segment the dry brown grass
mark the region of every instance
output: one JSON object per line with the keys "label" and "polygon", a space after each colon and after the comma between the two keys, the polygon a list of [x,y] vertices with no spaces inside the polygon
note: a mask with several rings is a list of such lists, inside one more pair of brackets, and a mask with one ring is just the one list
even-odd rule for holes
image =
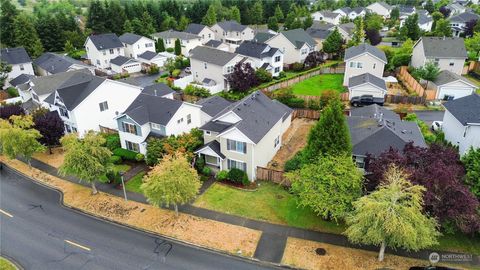
{"label": "dry brown grass", "polygon": [[45,173],[34,168],[30,168],[24,163],[17,160],[9,160],[0,155],[0,161],[29,176],[36,180],[62,191],[64,195],[64,204],[71,207],[76,208],[93,215],[141,229],[174,238],[201,246],[234,254],[238,254],[252,258],[262,232],[259,231],[185,214],[181,214],[176,218],[174,212],[156,207],[131,201],[126,202],[121,198],[101,192],[93,196],[90,189],[80,185],[69,182]]}
{"label": "dry brown grass", "polygon": [[[428,261],[409,258],[386,254],[383,262],[378,262],[377,258],[378,253],[358,249],[348,248],[322,243],[294,238],[288,238],[287,243],[282,260],[282,264],[288,265],[304,269],[348,269],[352,270],[389,269],[408,269],[412,266],[425,266],[430,265]],[[326,255],[321,256],[316,254],[316,248],[322,248],[326,250]],[[458,264],[454,267],[459,270]]]}
{"label": "dry brown grass", "polygon": [[316,122],[317,121],[309,119],[303,118],[298,118],[293,120],[288,130],[283,134],[282,139],[282,145],[281,147],[273,158],[268,164],[268,168],[279,170],[283,170],[284,164],[306,145],[309,131]]}
{"label": "dry brown grass", "polygon": [[53,167],[58,168],[60,167],[64,160],[64,152],[62,148],[60,147],[56,147],[58,148],[52,148],[52,154],[49,154],[49,153],[48,149],[46,152],[42,153],[35,153],[32,157],[36,159]]}

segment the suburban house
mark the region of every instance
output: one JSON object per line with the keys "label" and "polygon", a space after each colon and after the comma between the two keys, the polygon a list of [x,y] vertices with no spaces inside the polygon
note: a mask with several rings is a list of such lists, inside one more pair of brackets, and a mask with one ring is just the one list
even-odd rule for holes
{"label": "suburban house", "polygon": [[297,62],[302,63],[310,52],[318,50],[317,46],[317,42],[306,32],[300,28],[281,32],[275,36],[266,41],[265,43],[273,47],[278,48],[284,53],[284,64],[289,65]]}
{"label": "suburban house", "polygon": [[192,34],[201,37],[201,43],[204,44],[211,40],[215,39],[215,33],[210,27],[200,24],[190,23],[187,27],[184,31],[184,32]]}
{"label": "suburban house", "polygon": [[204,44],[204,46],[206,46],[214,48],[225,51],[230,52],[234,52],[235,50],[235,48],[231,48],[230,45],[231,44],[224,43],[224,42],[212,39]]}
{"label": "suburban house", "polygon": [[141,153],[146,155],[147,140],[151,137],[163,138],[172,135],[180,135],[189,131],[193,128],[199,127],[201,124],[200,118],[201,114],[200,110],[201,106],[173,99],[170,91],[161,91],[153,89],[147,89],[140,93],[132,103],[119,115],[115,118],[117,122],[120,138],[122,148]]}
{"label": "suburban house", "polygon": [[250,60],[252,60],[252,66],[256,69],[262,68],[266,70],[272,74],[273,77],[278,76],[281,71],[283,71],[283,52],[276,48],[274,48],[269,45],[265,43],[260,43],[253,41],[245,41],[240,44],[240,46],[236,49],[235,53],[249,57]]}
{"label": "suburban house", "polygon": [[385,53],[381,50],[376,47],[366,43],[362,43],[362,44],[348,48],[345,52],[344,60],[346,64],[343,85],[347,86],[351,77],[368,73],[377,77],[383,78],[384,67],[387,63],[387,59]]}
{"label": "suburban house", "polygon": [[110,69],[110,61],[118,56],[124,56],[124,46],[116,34],[112,33],[108,33],[106,34],[90,35],[86,40],[84,45],[87,53],[87,57],[90,61],[90,63],[98,68],[105,69]]}
{"label": "suburban house", "polygon": [[353,158],[359,168],[365,169],[365,158],[369,155],[376,157],[391,148],[402,150],[409,143],[413,143],[414,146],[427,147],[422,134],[416,122],[402,121],[398,115],[392,111],[375,104],[364,107],[352,109],[348,118],[347,116],[347,121],[349,128],[352,147],[352,152]]}
{"label": "suburban house", "polygon": [[282,144],[281,140],[284,133],[290,125],[291,121],[292,110],[285,105],[275,100],[270,99],[260,91],[256,91],[239,101],[232,104],[214,116],[214,118],[199,128],[204,131],[204,141],[205,145],[196,151],[199,156],[204,158],[206,164],[216,170],[228,170],[235,168],[245,171],[251,181],[256,180],[256,169],[267,165],[274,156]]}
{"label": "suburban house", "polygon": [[121,82],[94,76],[89,73],[79,73],[65,81],[48,96],[44,101],[48,106],[51,111],[57,111],[64,123],[66,133],[78,132],[79,136],[83,136],[88,130],[99,131],[112,131],[118,129],[117,121],[114,119],[117,115],[125,110],[141,92],[142,88]]}
{"label": "suburban house", "polygon": [[159,67],[165,66],[164,65],[168,59],[175,59],[177,56],[173,54],[168,52],[162,52],[158,53],[150,51],[145,51],[145,52],[137,56],[137,61],[139,61],[149,66],[154,65],[155,65]]}
{"label": "suburban house", "polygon": [[467,26],[467,23],[471,21],[480,21],[480,15],[477,14],[470,11],[465,11],[467,12],[460,13],[451,17],[449,21],[450,21],[450,25],[452,29],[452,33],[454,37],[458,37],[462,34],[464,34]]}
{"label": "suburban house", "polygon": [[397,7],[399,10],[399,18],[401,19],[405,19],[410,16],[416,13],[416,9],[414,6],[402,5],[398,5]]}
{"label": "suburban house", "polygon": [[446,4],[446,8],[450,10],[451,12],[450,16],[451,16],[463,13],[467,11],[467,7],[459,3],[451,3],[447,5]]}
{"label": "suburban house", "polygon": [[[17,77],[22,74],[34,75],[34,70],[32,65],[32,61],[26,51],[23,47],[18,47],[16,48],[4,48],[0,50],[0,57],[1,61],[5,62],[12,67],[11,71],[8,74],[6,80],[7,82]],[[8,86],[8,84],[5,85]]]}
{"label": "suburban house", "polygon": [[152,34],[152,36],[157,42],[160,38],[164,41],[165,48],[174,48],[176,40],[180,40],[181,48],[181,54],[187,57],[190,55],[190,51],[196,47],[202,45],[201,37],[197,35],[192,34],[185,32],[181,32],[173,30],[169,30],[161,32]]}
{"label": "suburban house", "polygon": [[264,43],[269,39],[275,36],[277,34],[265,32],[257,32],[255,35],[253,40],[257,42]]}
{"label": "suburban house", "polygon": [[29,83],[32,79],[36,77],[35,75],[25,74],[20,74],[20,75],[13,79],[9,81],[9,84],[13,87],[17,87],[21,85]]}
{"label": "suburban house", "polygon": [[141,71],[142,67],[141,62],[138,61],[132,58],[127,57],[123,56],[117,56],[117,57],[111,60],[111,69],[116,73],[136,73]]}
{"label": "suburban house", "polygon": [[46,52],[39,57],[33,61],[35,72],[40,76],[46,76],[62,72],[66,72],[74,70],[84,69],[88,69],[93,75],[95,68],[80,61],[74,59],[66,55],[62,55],[54,53]]}
{"label": "suburban house", "polygon": [[125,33],[119,37],[120,41],[124,44],[124,56],[135,59],[141,54],[147,51],[155,52],[155,41],[149,38],[135,34],[131,33]]}
{"label": "suburban house", "polygon": [[444,70],[439,74],[435,80],[431,83],[431,87],[435,88],[437,93],[436,99],[445,100],[451,100],[464,97],[469,96],[474,93],[477,87],[473,82],[464,77],[447,70]]}
{"label": "suburban house", "polygon": [[343,16],[339,13],[328,11],[317,11],[312,14],[312,17],[314,21],[322,21],[335,25],[339,25],[342,17]]}
{"label": "suburban house", "polygon": [[446,140],[459,147],[459,153],[462,155],[466,153],[471,147],[476,148],[480,148],[480,95],[474,93],[473,95],[467,96],[450,101],[444,104],[446,110],[444,115],[442,129],[445,135]]}
{"label": "suburban house", "polygon": [[229,44],[238,45],[243,41],[248,40],[252,40],[255,34],[253,29],[248,26],[242,25],[237,22],[233,20],[223,21],[217,23],[211,27],[215,34],[215,39]]}
{"label": "suburban house", "polygon": [[467,58],[467,54],[463,38],[449,37],[421,37],[414,45],[411,61],[411,65],[416,68],[424,66],[428,62],[434,62],[442,70],[448,70],[459,75],[461,75],[465,61]]}
{"label": "suburban house", "polygon": [[207,86],[221,85],[221,89],[229,90],[228,75],[233,72],[235,65],[241,61],[246,62],[244,61],[252,62],[246,57],[238,54],[203,46],[199,46],[192,50],[190,57],[190,62],[193,81],[200,83]]}
{"label": "suburban house", "polygon": [[317,44],[319,50],[321,50],[323,47],[323,43],[331,33],[334,30],[328,29],[324,29],[309,27],[311,28],[306,29],[306,32],[314,39]]}
{"label": "suburban house", "polygon": [[361,17],[365,16],[367,11],[365,8],[361,7],[354,8],[346,7],[342,7],[344,8],[340,8],[333,11],[334,13],[338,13],[342,15],[342,17],[346,17],[351,20],[353,20],[360,16]]}
{"label": "suburban house", "polygon": [[231,102],[219,96],[215,95],[202,99],[196,102],[196,105],[200,105],[201,107],[201,125],[203,125],[210,121],[213,117],[232,104]]}
{"label": "suburban house", "polygon": [[324,22],[314,22],[312,26],[305,31],[317,42],[319,49],[321,49],[323,45],[322,46],[323,41],[327,38],[329,34],[335,30],[335,28],[338,30],[344,40],[347,42],[351,39],[356,25],[352,22],[336,25]]}
{"label": "suburban house", "polygon": [[[418,25],[420,29],[426,32],[430,32],[432,29],[433,23],[433,19],[431,16],[424,12],[417,11],[418,17]],[[403,27],[408,16],[406,16],[400,18],[400,27]]]}
{"label": "suburban house", "polygon": [[350,101],[352,98],[359,97],[366,95],[372,96],[374,98],[379,100],[384,98],[387,93],[387,87],[385,82],[383,79],[369,73],[365,73],[363,74],[351,77],[349,79],[348,88]]}
{"label": "suburban house", "polygon": [[392,12],[393,7],[388,4],[384,2],[375,2],[366,7],[367,10],[371,12],[379,15],[385,18],[389,18],[390,16],[391,10]]}

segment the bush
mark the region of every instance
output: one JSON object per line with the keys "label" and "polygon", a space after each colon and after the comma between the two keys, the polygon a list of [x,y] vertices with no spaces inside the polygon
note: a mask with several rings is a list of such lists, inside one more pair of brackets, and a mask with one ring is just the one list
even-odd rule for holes
{"label": "bush", "polygon": [[138,162],[140,162],[144,160],[145,158],[145,156],[143,154],[139,153],[137,153],[135,157],[135,160]]}
{"label": "bush", "polygon": [[289,160],[285,163],[284,167],[284,171],[287,172],[296,170],[301,168],[301,167],[305,162],[305,156],[303,153],[303,151],[299,151]]}
{"label": "bush", "polygon": [[177,77],[181,74],[181,70],[180,69],[176,69],[172,71],[172,77],[177,78],[179,78]]}
{"label": "bush", "polygon": [[106,134],[105,137],[106,142],[105,145],[110,151],[113,151],[118,148],[121,148],[121,146],[119,134]]}
{"label": "bush", "polygon": [[260,82],[263,83],[272,81],[272,77],[271,73],[266,70],[262,68],[256,70],[255,75]]}
{"label": "bush", "polygon": [[190,59],[188,58],[184,58],[181,63],[182,63],[182,68],[185,68],[190,66]]}
{"label": "bush", "polygon": [[296,62],[291,65],[291,69],[297,72],[302,71],[304,67],[304,65],[302,63]]}
{"label": "bush", "polygon": [[19,95],[18,91],[17,89],[13,87],[9,87],[6,91],[10,97],[18,97]]}
{"label": "bush", "polygon": [[154,74],[158,74],[160,72],[160,68],[156,65],[152,65],[148,71],[148,74],[152,75]]}
{"label": "bush", "polygon": [[208,176],[210,176],[212,172],[212,169],[209,167],[205,166],[202,170],[202,174]]}
{"label": "bush", "polygon": [[196,169],[200,172],[203,172],[203,170],[205,167],[205,161],[203,157],[200,157],[196,160],[195,165]]}
{"label": "bush", "polygon": [[115,184],[120,184],[121,182],[121,178],[120,173],[111,169],[107,171],[106,176],[110,183]]}
{"label": "bush", "polygon": [[249,184],[250,182],[246,173],[246,172],[236,168],[232,168],[228,173],[228,178],[231,182],[244,185],[244,186]]}
{"label": "bush", "polygon": [[118,148],[113,151],[113,153],[114,155],[119,156],[123,159],[126,160],[134,161],[136,160],[136,156],[138,153],[136,152],[121,148]]}
{"label": "bush", "polygon": [[174,48],[167,48],[166,51],[170,53],[173,53],[174,52]]}
{"label": "bush", "polygon": [[229,174],[229,171],[223,170],[218,172],[216,177],[218,181],[223,181],[227,179]]}
{"label": "bush", "polygon": [[281,71],[277,77],[277,79],[280,79],[288,77],[287,76],[286,72],[285,71]]}
{"label": "bush", "polygon": [[201,97],[203,98],[208,97],[211,95],[208,89],[202,87],[198,87],[194,85],[190,84],[188,85],[187,85],[184,91],[185,94],[194,96]]}
{"label": "bush", "polygon": [[119,164],[123,161],[121,157],[120,156],[112,155],[110,158],[110,163],[115,164]]}
{"label": "bush", "polygon": [[170,75],[168,73],[164,73],[160,75],[160,78],[166,78]]}

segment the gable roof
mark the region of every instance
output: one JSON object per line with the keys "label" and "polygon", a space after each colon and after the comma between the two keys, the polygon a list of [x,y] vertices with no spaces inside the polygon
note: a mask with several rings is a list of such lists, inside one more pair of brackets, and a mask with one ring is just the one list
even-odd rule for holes
{"label": "gable roof", "polygon": [[[394,8],[388,4],[387,3],[382,1],[383,2],[375,2],[384,8],[388,10],[392,10]],[[376,4],[374,3],[370,5]]]}
{"label": "gable roof", "polygon": [[235,53],[256,58],[260,58],[269,57],[273,56],[279,49],[271,47],[267,44],[265,43],[261,43],[253,41],[244,41],[236,48]]}
{"label": "gable roof", "polygon": [[423,37],[415,44],[414,48],[420,42],[424,43],[423,44],[424,53],[426,57],[449,58],[460,58],[467,59],[467,54],[463,38],[449,37]]}
{"label": "gable roof", "polygon": [[49,94],[53,92],[63,84],[64,82],[80,73],[85,73],[92,74],[86,69],[82,69],[80,70],[71,71],[67,72],[63,72],[47,76],[36,77],[31,80],[32,85],[32,89],[39,95],[44,95]]}
{"label": "gable roof", "polygon": [[309,29],[312,28],[312,29],[329,30],[336,26],[335,25],[324,21],[314,21],[312,25]]}
{"label": "gable roof", "polygon": [[176,39],[185,40],[200,39],[200,36],[194,34],[172,30],[171,29],[169,30],[157,33],[152,34],[153,37],[165,39]]}
{"label": "gable roof", "polygon": [[129,106],[124,113],[134,120],[137,124],[142,125],[151,122],[166,126],[169,122],[173,116],[178,110],[182,106],[183,102],[178,100],[174,100],[148,94],[142,92]]}
{"label": "gable roof", "polygon": [[[90,73],[79,73],[70,78],[61,85],[56,91],[61,98],[66,108],[70,111],[74,109],[86,98],[101,84],[107,79],[95,76]],[[50,94],[54,96],[54,93]]]}
{"label": "gable roof", "polygon": [[275,36],[275,34],[264,32],[257,32],[254,37],[253,40],[257,41],[258,42],[265,42],[271,38]]}
{"label": "gable roof", "polygon": [[221,41],[216,40],[212,39],[210,40],[204,44],[204,46],[213,47],[213,48],[217,48],[224,43]]}
{"label": "gable roof", "polygon": [[161,97],[170,94],[175,93],[175,91],[167,85],[163,83],[157,83],[155,84],[144,87],[144,88],[142,91],[143,95],[144,94],[155,96],[159,96]]}
{"label": "gable roof", "polygon": [[420,13],[418,17],[418,24],[424,24],[429,23],[433,21],[433,18],[431,16],[421,13]]}
{"label": "gable roof", "polygon": [[465,126],[469,123],[473,123],[480,124],[480,95],[476,94],[471,95],[449,101],[443,105],[461,124]]}
{"label": "gable roof", "polygon": [[123,47],[123,44],[115,33],[107,33],[105,34],[91,35],[88,37],[92,42],[98,50],[103,50]]}
{"label": "gable roof", "polygon": [[461,13],[451,17],[450,20],[450,22],[455,22],[466,23],[473,20],[479,20],[480,18],[480,17],[478,14],[468,11]]}
{"label": "gable roof", "polygon": [[119,66],[121,66],[129,62],[138,62],[134,59],[119,55],[119,56],[116,57],[110,60],[110,63]]}
{"label": "gable roof", "polygon": [[220,158],[225,159],[225,155],[222,153],[221,152],[220,144],[217,140],[213,140],[203,146],[199,149],[194,152],[196,153],[201,152],[203,149],[208,148],[209,148],[217,154]]}
{"label": "gable roof", "polygon": [[138,58],[142,58],[148,60],[150,60],[154,58],[158,55],[156,52],[150,51],[146,50],[148,51],[143,52],[142,54],[138,55]]}
{"label": "gable roof", "polygon": [[458,80],[466,83],[475,87],[475,84],[474,84],[469,80],[465,77],[459,75],[448,70],[443,70],[443,72],[442,70],[434,81],[433,81],[435,85],[439,86],[453,82]]}
{"label": "gable roof", "polygon": [[398,7],[400,13],[403,13],[410,14],[415,12],[415,8],[414,6],[400,5]]}
{"label": "gable roof", "polygon": [[201,24],[191,23],[190,23],[184,31],[185,32],[197,35],[207,26]]}
{"label": "gable roof", "polygon": [[238,23],[237,21],[233,20],[230,20],[226,21],[222,21],[215,24],[217,25],[225,31],[230,32],[228,31],[233,31],[240,32],[246,29],[248,27]]}
{"label": "gable roof", "polygon": [[231,102],[219,96],[213,96],[199,100],[196,104],[202,106],[201,110],[210,116],[214,116],[223,110],[227,107],[232,104]]}
{"label": "gable roof", "polygon": [[359,75],[349,78],[348,86],[349,88],[361,85],[366,83],[371,84],[385,91],[387,91],[387,87],[385,82],[383,79],[373,75],[369,73],[365,73],[360,75]]}
{"label": "gable roof", "polygon": [[198,46],[196,47],[190,51],[190,59],[194,59],[208,63],[211,63],[216,65],[223,66],[229,62],[237,56],[239,54],[224,51],[209,47],[202,46]]}
{"label": "gable roof", "polygon": [[56,73],[68,71],[69,68],[73,65],[78,65],[83,67],[88,68],[88,66],[82,62],[65,55],[61,55],[53,53],[48,52],[43,54],[38,58],[34,60],[33,64],[43,69],[52,74],[56,74]]}
{"label": "gable roof", "polygon": [[28,54],[24,48],[22,47],[19,47],[15,48],[4,48],[0,50],[0,56],[1,60],[11,65],[18,64],[20,64],[32,62]]}
{"label": "gable roof", "polygon": [[305,43],[309,45],[307,46],[313,47],[317,45],[316,41],[304,30],[300,28],[296,29],[294,29],[286,31],[282,31],[280,34],[281,34],[287,38],[297,49],[301,48]]}
{"label": "gable roof", "polygon": [[324,16],[322,17],[332,18],[332,19],[336,18],[340,16],[343,16],[339,13],[328,11],[321,11],[320,13]]}
{"label": "gable roof", "polygon": [[136,34],[130,33],[125,33],[119,37],[120,41],[123,43],[129,44],[131,45],[135,43],[143,37],[141,36]]}
{"label": "gable roof", "polygon": [[13,79],[9,81],[10,85],[15,86],[29,82],[32,78],[36,78],[35,77],[34,75],[26,74],[22,73]]}
{"label": "gable roof", "polygon": [[369,44],[363,43],[356,46],[351,47],[346,50],[344,60],[346,61],[354,57],[356,57],[362,54],[367,53],[368,53],[379,59],[385,63],[387,63],[387,59],[385,53],[381,50],[376,47]]}
{"label": "gable roof", "polygon": [[322,39],[323,40],[327,38],[330,34],[332,31],[328,29],[318,29],[309,27],[306,31],[312,38]]}
{"label": "gable roof", "polygon": [[352,35],[355,29],[355,24],[353,22],[349,22],[349,23],[340,24],[338,27],[345,31],[348,35]]}

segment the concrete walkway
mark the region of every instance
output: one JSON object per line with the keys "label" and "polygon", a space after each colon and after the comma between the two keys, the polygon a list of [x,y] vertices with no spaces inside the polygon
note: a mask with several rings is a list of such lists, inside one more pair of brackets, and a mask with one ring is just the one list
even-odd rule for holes
{"label": "concrete walkway", "polygon": [[[287,238],[292,237],[335,245],[372,251],[377,252],[379,248],[375,246],[357,245],[351,244],[346,237],[342,235],[322,232],[280,225],[227,214],[202,208],[196,207],[192,205],[184,205],[179,207],[179,211],[187,214],[253,229],[262,231],[262,236],[256,250],[254,257],[263,260],[275,263],[280,263]],[[387,248],[386,253],[419,259],[428,260],[430,253],[435,252],[442,254],[462,254],[460,253],[435,251],[433,250],[423,250],[416,252],[410,252],[400,249],[394,250]],[[31,159],[32,166],[47,173],[78,184],[79,182],[77,178],[59,176],[56,168],[35,159]],[[118,196],[123,198],[123,191],[115,188],[111,185],[101,183],[96,186],[98,190]],[[146,198],[141,194],[127,191],[127,198],[131,200],[143,203],[147,203]],[[480,266],[480,256],[471,256],[474,258],[470,265]],[[202,189],[205,191],[214,181],[205,181],[204,185],[208,186]],[[85,183],[79,183],[85,186],[90,186]]]}

